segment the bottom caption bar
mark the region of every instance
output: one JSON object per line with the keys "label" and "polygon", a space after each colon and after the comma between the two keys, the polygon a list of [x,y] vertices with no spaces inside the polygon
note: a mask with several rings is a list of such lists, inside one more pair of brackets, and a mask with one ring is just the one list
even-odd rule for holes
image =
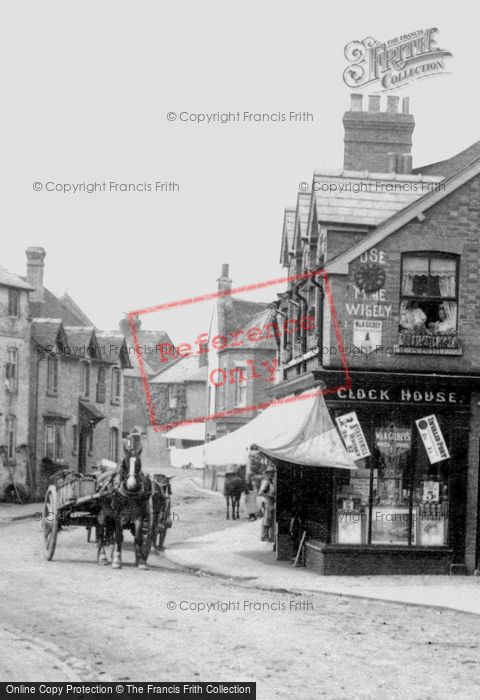
{"label": "bottom caption bar", "polygon": [[209,697],[226,698],[236,699],[245,697],[256,700],[256,683],[182,683],[178,682],[166,683],[162,682],[154,683],[134,683],[130,682],[120,683],[35,683],[28,682],[24,683],[0,683],[0,698],[19,696],[34,698],[90,698],[94,695],[109,695],[115,698],[130,698],[143,696],[169,696],[179,700],[187,699],[192,700]]}

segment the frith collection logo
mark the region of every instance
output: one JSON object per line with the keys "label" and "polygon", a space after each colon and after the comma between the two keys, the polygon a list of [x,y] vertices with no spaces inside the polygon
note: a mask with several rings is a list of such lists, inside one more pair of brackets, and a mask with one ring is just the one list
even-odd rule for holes
{"label": "frith collection logo", "polygon": [[444,59],[453,55],[448,51],[435,46],[434,34],[439,31],[436,27],[412,32],[390,40],[386,42],[380,42],[370,36],[362,41],[352,41],[345,47],[344,54],[350,64],[343,73],[343,80],[348,87],[361,87],[375,83],[379,83],[379,91],[386,91],[400,88],[416,80],[447,73]]}

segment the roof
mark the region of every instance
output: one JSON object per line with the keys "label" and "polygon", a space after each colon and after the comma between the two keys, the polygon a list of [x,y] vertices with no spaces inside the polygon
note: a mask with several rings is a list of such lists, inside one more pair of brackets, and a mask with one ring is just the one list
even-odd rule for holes
{"label": "roof", "polygon": [[74,326],[85,326],[94,327],[91,321],[85,315],[68,295],[58,298],[44,286],[43,291],[43,302],[30,302],[30,314],[32,318],[59,318],[65,325]]}
{"label": "roof", "polygon": [[110,331],[96,331],[95,333],[99,346],[99,356],[106,362],[110,362],[114,364],[120,364],[123,369],[131,369],[133,366],[131,362],[125,338],[121,333]]}
{"label": "roof", "polygon": [[[166,364],[162,362],[162,356],[158,349],[158,345],[173,345],[169,336],[165,331],[147,330],[141,328],[136,332],[138,346],[145,368],[147,375],[152,375],[166,368]],[[132,368],[126,371],[126,376],[142,376],[139,365],[136,347],[129,331],[125,337]]]}
{"label": "roof", "polygon": [[460,171],[467,166],[473,161],[480,157],[480,139],[464,150],[450,158],[420,167],[413,170],[414,173],[422,173],[428,175],[440,175],[447,178]]}
{"label": "roof", "polygon": [[33,291],[33,287],[27,283],[24,279],[14,273],[12,273],[2,266],[0,266],[0,285],[14,288],[21,289],[28,291]]}
{"label": "roof", "polygon": [[276,311],[273,307],[269,305],[250,320],[248,324],[243,328],[244,332],[244,335],[241,340],[243,341],[240,349],[272,350],[276,352],[277,347],[274,335],[266,334],[270,336],[260,340],[249,340],[247,336],[249,330],[256,328],[264,329],[265,326],[276,321]]}
{"label": "roof", "polygon": [[348,274],[348,267],[349,263],[374,246],[417,217],[421,220],[425,211],[449,195],[474,177],[480,174],[480,157],[458,173],[442,183],[442,187],[423,196],[392,216],[371,232],[358,243],[340,255],[325,264],[325,270],[331,274]]}
{"label": "roof", "polygon": [[321,172],[315,171],[312,185],[313,195],[318,221],[345,224],[376,226],[423,196],[425,192],[422,182],[431,187],[443,180],[441,176],[408,175],[402,174],[343,171]]}
{"label": "roof", "polygon": [[97,358],[99,355],[99,349],[95,334],[94,327],[68,326],[64,328],[68,338],[70,348],[74,357],[83,357],[89,354],[89,351],[93,353]]}
{"label": "roof", "polygon": [[245,301],[228,295],[219,298],[218,309],[219,313],[218,326],[218,333],[221,335],[228,335],[237,330],[243,330],[251,325],[251,320],[258,314],[265,310],[270,303]]}
{"label": "roof", "polygon": [[292,247],[294,237],[295,227],[296,210],[295,207],[287,207],[284,212],[284,217],[282,234],[280,258],[280,263],[284,266],[288,264],[288,254]]}
{"label": "roof", "polygon": [[65,347],[67,346],[67,341],[64,329],[60,319],[33,319],[31,326],[31,337],[34,345],[44,350],[52,349],[62,342]]}
{"label": "roof", "polygon": [[208,369],[207,365],[199,367],[199,353],[182,358],[176,359],[169,363],[166,363],[166,369],[156,375],[151,381],[152,384],[164,384],[192,382],[196,381],[206,383],[208,375]]}

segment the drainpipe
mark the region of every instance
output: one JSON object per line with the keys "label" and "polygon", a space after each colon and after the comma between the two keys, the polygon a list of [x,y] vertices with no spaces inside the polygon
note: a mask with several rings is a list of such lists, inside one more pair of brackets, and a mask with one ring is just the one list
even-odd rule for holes
{"label": "drainpipe", "polygon": [[324,296],[324,291],[322,285],[318,283],[316,276],[312,276],[311,280],[318,289],[320,293],[319,296],[319,300],[317,304],[318,324],[317,333],[318,339],[318,343],[320,350],[320,358],[322,358],[323,334],[323,318]]}

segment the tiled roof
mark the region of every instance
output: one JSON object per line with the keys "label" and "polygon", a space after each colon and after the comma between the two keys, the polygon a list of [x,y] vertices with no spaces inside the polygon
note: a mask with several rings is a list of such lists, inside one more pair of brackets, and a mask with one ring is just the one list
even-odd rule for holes
{"label": "tiled roof", "polygon": [[59,299],[60,303],[78,319],[81,325],[86,326],[95,326],[92,322],[66,291]]}
{"label": "tiled roof", "polygon": [[82,357],[88,354],[90,348],[94,348],[96,353],[98,353],[98,344],[95,337],[94,327],[65,326],[65,330],[70,348],[74,357]]}
{"label": "tiled roof", "polygon": [[427,175],[439,175],[448,178],[461,170],[473,161],[480,157],[480,140],[461,152],[448,159],[430,164],[414,169],[413,173],[421,173]]}
{"label": "tiled roof", "polygon": [[44,349],[55,347],[59,334],[64,335],[61,319],[35,319],[31,325],[31,335],[34,347],[38,346]]}
{"label": "tiled roof", "polygon": [[124,336],[120,333],[112,331],[96,331],[95,334],[98,342],[99,350],[99,356],[106,362],[110,362],[114,364],[120,363],[121,367],[125,369],[132,369],[133,367]]}
{"label": "tiled roof", "polygon": [[[242,343],[241,349],[271,350],[276,352],[276,342],[274,337],[270,337],[259,340],[249,340],[246,335],[250,329],[257,328],[263,329],[268,324],[275,322],[276,318],[276,310],[271,306],[267,306],[265,309],[252,318],[244,329],[245,335],[238,340],[243,342]],[[273,335],[273,333],[265,331],[262,335]]]}
{"label": "tiled roof", "polygon": [[0,265],[0,285],[5,286],[11,287],[19,289],[29,290],[29,291],[33,289],[26,281],[19,276],[14,273],[12,273],[5,268]]}
{"label": "tiled roof", "polygon": [[[141,329],[137,331],[137,338],[138,346],[142,354],[146,372],[150,375],[164,369],[167,366],[161,362],[162,355],[156,347],[162,344],[174,345],[165,331],[155,331]],[[127,376],[141,376],[134,342],[130,334],[127,334],[126,341],[130,358],[133,369],[127,372]]]}
{"label": "tiled roof", "polygon": [[264,310],[265,310],[269,303],[245,301],[228,295],[219,300],[218,308],[219,310],[219,335],[227,335],[233,331],[240,330],[250,327],[252,318]]}
{"label": "tiled roof", "polygon": [[67,301],[62,301],[66,295],[60,299],[44,287],[43,292],[43,302],[30,302],[30,314],[32,318],[60,318],[64,324],[71,326],[94,326],[81,311],[69,296]]}
{"label": "tiled roof", "polygon": [[443,180],[441,176],[406,175],[402,174],[358,172],[349,171],[319,172],[315,171],[313,181],[313,187],[318,221],[329,223],[376,226],[426,194],[427,190],[422,188],[422,181],[429,187]]}
{"label": "tiled roof", "polygon": [[193,354],[190,356],[177,359],[165,364],[166,369],[154,377],[151,381],[152,384],[179,383],[197,381],[206,382],[208,375],[208,366],[199,367],[199,354]]}

